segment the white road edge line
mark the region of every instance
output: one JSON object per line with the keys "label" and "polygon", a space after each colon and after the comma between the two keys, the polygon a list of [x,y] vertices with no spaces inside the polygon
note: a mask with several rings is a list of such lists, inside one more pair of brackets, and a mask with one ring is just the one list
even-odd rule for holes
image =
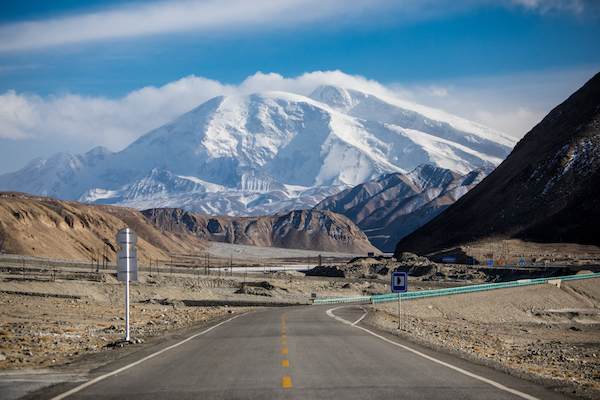
{"label": "white road edge line", "polygon": [[131,368],[148,360],[163,353],[179,346],[222,325],[229,322],[242,315],[240,314],[207,329],[188,338],[166,348],[143,358],[137,361],[116,370],[100,376],[81,385],[70,390],[51,399],[52,400],[59,400],[78,392],[85,388],[105,379]]}
{"label": "white road edge line", "polygon": [[367,311],[363,309],[363,308],[359,306],[359,308],[361,308],[362,309],[364,313],[362,317],[361,317],[353,323],[352,322],[351,326],[354,326],[362,321],[362,319],[366,317],[367,313]]}
{"label": "white road edge line", "polygon": [[366,314],[357,321],[353,323],[342,318],[334,315],[333,311],[343,307],[337,307],[326,311],[326,314],[334,319],[364,331],[380,339],[411,352],[419,356],[434,362],[463,374],[491,385],[497,388],[508,392],[529,400],[540,400],[537,398],[514,389],[510,388],[492,380],[483,377],[470,372],[427,355],[411,348],[395,342],[377,334],[365,328],[356,325]]}

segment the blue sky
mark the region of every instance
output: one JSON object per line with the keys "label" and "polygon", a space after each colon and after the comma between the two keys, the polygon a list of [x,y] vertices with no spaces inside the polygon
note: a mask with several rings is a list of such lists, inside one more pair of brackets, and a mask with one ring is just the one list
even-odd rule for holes
{"label": "blue sky", "polygon": [[390,95],[444,110],[520,138],[550,111],[600,70],[600,3],[595,0],[317,0],[195,0],[173,1],[58,0],[54,1],[3,2],[0,6],[0,174],[17,170],[33,158],[64,150],[80,154],[100,144],[116,152],[149,130],[159,126],[219,94],[248,93],[265,90],[286,90],[308,95],[319,84],[329,83]]}

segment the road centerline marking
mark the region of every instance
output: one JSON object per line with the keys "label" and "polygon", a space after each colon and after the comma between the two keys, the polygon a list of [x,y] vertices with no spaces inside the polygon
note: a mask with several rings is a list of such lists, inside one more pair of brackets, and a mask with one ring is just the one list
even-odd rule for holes
{"label": "road centerline marking", "polygon": [[[282,388],[290,388],[292,387],[291,382],[291,377],[287,376],[288,377],[282,377]],[[287,312],[282,315],[282,338],[286,339],[286,326],[284,317]],[[282,367],[289,367],[289,360],[282,360]],[[282,354],[288,354],[288,349],[284,348],[282,350]],[[287,346],[287,340],[283,340],[282,342],[282,346]]]}

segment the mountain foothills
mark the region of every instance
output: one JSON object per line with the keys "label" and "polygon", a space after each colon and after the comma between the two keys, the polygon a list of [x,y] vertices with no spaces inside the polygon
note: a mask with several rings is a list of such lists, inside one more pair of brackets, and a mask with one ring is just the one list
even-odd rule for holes
{"label": "mountain foothills", "polygon": [[0,192],[0,251],[4,253],[52,258],[79,260],[115,261],[115,251],[120,248],[116,242],[116,232],[125,227],[132,227],[138,234],[139,239],[136,247],[139,251],[140,262],[147,263],[155,259],[165,260],[170,253],[193,253],[211,246],[210,242],[197,237],[162,230],[135,209],[102,205],[93,205],[11,192]]}
{"label": "mountain foothills", "polygon": [[514,238],[526,241],[548,243],[574,243],[600,246],[600,231],[597,226],[600,219],[600,74],[597,74],[579,90],[552,111],[519,142],[512,153],[483,181],[431,222],[401,240],[396,249],[396,255],[408,250],[425,255],[440,249],[490,239],[494,240]]}
{"label": "mountain foothills", "polygon": [[114,254],[119,247],[116,242],[116,232],[127,226],[135,229],[139,238],[137,246],[141,262],[146,263],[156,259],[165,260],[172,254],[199,255],[215,241],[299,249],[306,249],[361,254],[378,251],[369,242],[364,233],[344,216],[325,211],[304,210],[263,217],[214,217],[189,213],[180,209],[147,210],[142,213],[134,209],[107,205],[89,204],[11,192],[0,192],[0,251],[12,254],[79,260],[105,260],[114,262]]}
{"label": "mountain foothills", "polygon": [[405,102],[332,86],[322,86],[308,97],[282,92],[269,92],[243,96],[221,96],[210,100],[173,121],[142,136],[122,151],[115,153],[100,147],[82,155],[63,153],[32,161],[20,171],[0,176],[0,190],[16,191],[68,200],[133,207],[139,210],[153,208],[180,208],[192,212],[216,215],[245,216],[273,214],[287,210],[310,209],[328,197],[386,174],[406,174],[423,164],[451,170],[463,175],[481,167],[495,167],[509,154],[516,141],[509,136],[441,112]]}
{"label": "mountain foothills", "polygon": [[181,209],[162,209],[147,209],[142,213],[163,229],[193,235],[214,242],[222,242],[265,247],[274,247],[346,253],[363,254],[379,252],[369,241],[364,233],[346,217],[327,211],[305,210],[299,210],[268,216],[240,217],[219,216],[191,213]]}
{"label": "mountain foothills", "polygon": [[346,216],[365,232],[371,243],[383,252],[393,252],[400,239],[409,234],[441,213],[479,183],[493,171],[494,167],[482,167],[462,176],[450,170],[425,164],[406,174],[398,173],[390,174],[343,191],[336,195],[329,197],[317,205],[315,209],[332,211]]}

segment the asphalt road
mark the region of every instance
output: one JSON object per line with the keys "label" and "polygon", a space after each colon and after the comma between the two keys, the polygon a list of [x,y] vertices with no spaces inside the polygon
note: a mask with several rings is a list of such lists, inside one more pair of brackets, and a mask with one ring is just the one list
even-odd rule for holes
{"label": "asphalt road", "polygon": [[458,359],[410,344],[392,335],[366,329],[358,322],[365,313],[360,306],[330,305],[272,309],[234,316],[210,327],[144,349],[91,372],[86,381],[61,384],[34,394],[38,399],[227,399],[310,399],[314,398],[331,399],[520,399],[524,398],[555,399],[567,398],[539,385]]}

